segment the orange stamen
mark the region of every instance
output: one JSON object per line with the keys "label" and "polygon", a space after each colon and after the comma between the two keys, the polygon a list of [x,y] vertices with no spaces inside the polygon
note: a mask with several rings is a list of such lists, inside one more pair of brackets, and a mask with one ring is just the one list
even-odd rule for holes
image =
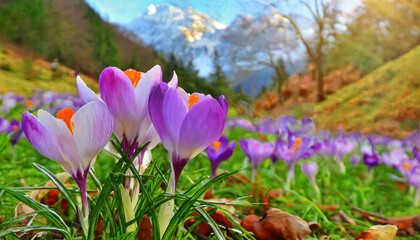
{"label": "orange stamen", "polygon": [[193,94],[189,96],[188,102],[189,106],[188,110],[190,110],[193,105],[199,102],[199,99],[197,95]]}
{"label": "orange stamen", "polygon": [[33,106],[33,101],[31,100],[27,100],[26,103],[27,108],[29,108]]}
{"label": "orange stamen", "polygon": [[410,170],[411,169],[411,165],[408,163],[404,163],[403,166],[404,170]]}
{"label": "orange stamen", "polygon": [[296,150],[299,151],[299,148],[302,142],[302,139],[301,138],[297,138],[295,142]]}
{"label": "orange stamen", "polygon": [[18,127],[17,125],[13,125],[12,127],[15,131],[19,128]]}
{"label": "orange stamen", "polygon": [[302,142],[302,139],[301,138],[297,138],[295,141],[294,147],[293,145],[290,149],[293,150],[299,151],[299,148]]}
{"label": "orange stamen", "polygon": [[66,124],[71,133],[73,134],[74,126],[73,121],[72,123],[71,119],[75,112],[70,108],[65,108],[57,112],[57,118],[63,120]]}
{"label": "orange stamen", "polygon": [[220,141],[217,141],[211,144],[215,149],[217,153],[218,152],[220,147],[221,143]]}
{"label": "orange stamen", "polygon": [[141,72],[136,71],[132,69],[129,69],[123,72],[126,74],[126,75],[131,81],[133,85],[133,87],[136,87],[138,83],[142,76]]}

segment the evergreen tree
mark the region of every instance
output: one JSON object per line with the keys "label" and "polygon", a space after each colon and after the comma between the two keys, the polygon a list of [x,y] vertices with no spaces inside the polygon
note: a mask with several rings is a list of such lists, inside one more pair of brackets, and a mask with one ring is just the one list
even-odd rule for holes
{"label": "evergreen tree", "polygon": [[220,63],[220,56],[217,50],[216,50],[214,54],[213,64],[214,66],[214,71],[210,76],[211,84],[214,89],[221,93],[225,93],[228,89],[228,84],[226,80],[226,78],[223,72],[222,67]]}

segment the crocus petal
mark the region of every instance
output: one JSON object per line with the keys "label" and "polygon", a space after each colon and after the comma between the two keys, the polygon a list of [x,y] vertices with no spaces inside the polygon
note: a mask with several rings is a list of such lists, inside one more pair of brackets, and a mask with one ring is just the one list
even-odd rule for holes
{"label": "crocus petal", "polygon": [[67,127],[63,120],[55,118],[49,113],[43,110],[38,110],[38,118],[39,122],[45,126],[53,135],[58,149],[62,156],[65,161],[59,163],[72,175],[77,174],[77,170],[82,169],[81,162],[77,147],[75,142],[73,136],[70,131]]}
{"label": "crocus petal", "polygon": [[144,74],[139,81],[134,91],[137,104],[138,104],[140,116],[142,119],[147,117],[148,119],[149,115],[148,106],[148,101],[150,96],[151,90],[162,82],[162,71],[159,65],[156,65],[151,69]]}
{"label": "crocus petal", "polygon": [[168,88],[168,86],[166,83],[162,83],[153,89],[151,94],[149,98],[148,106],[150,115],[153,125],[157,132],[165,148],[173,148],[169,145],[169,141],[168,132],[165,125],[163,118],[163,107],[164,95]]}
{"label": "crocus petal", "polygon": [[180,135],[180,131],[181,125],[188,112],[187,105],[181,95],[176,88],[168,88],[165,95],[163,103],[163,119],[165,126],[167,130],[169,142],[169,146],[172,146],[168,150],[172,155],[171,150],[176,150],[178,141]]}
{"label": "crocus petal", "polygon": [[97,156],[107,143],[112,133],[113,127],[113,120],[105,104],[101,102],[90,102],[77,111],[72,118],[74,125],[74,138],[80,157],[82,166],[84,170],[89,168],[94,162]]}
{"label": "crocus petal", "polygon": [[147,147],[147,149],[153,149],[160,141],[160,139],[156,130],[153,125],[150,125],[149,129],[146,132],[139,140],[138,144],[140,145],[138,146],[142,146],[148,142],[150,142]]}
{"label": "crocus petal", "polygon": [[222,144],[219,145],[223,146],[227,145],[228,141],[228,138],[224,135],[222,135],[219,139],[218,141]]}
{"label": "crocus petal", "polygon": [[228,104],[226,99],[222,94],[219,98],[219,101],[224,113],[224,116],[222,116],[222,119],[224,119],[224,122],[227,116],[228,108]]}
{"label": "crocus petal", "polygon": [[249,151],[248,145],[248,141],[241,139],[240,138],[239,144],[242,149],[246,155],[247,155],[250,160],[251,160],[251,155]]}
{"label": "crocus petal", "polygon": [[124,133],[128,141],[130,142],[137,136],[140,127],[138,123],[139,119],[138,105],[137,105],[133,86],[129,78],[125,74],[124,72],[117,68],[113,67],[108,67],[103,70],[99,78],[99,84],[102,98],[108,107],[114,118],[114,123],[115,125],[114,132],[120,140],[123,136]]}
{"label": "crocus petal", "polygon": [[185,117],[184,121],[182,122],[179,134],[180,138],[179,139],[178,153],[182,154],[181,158],[186,158],[191,159],[206,148],[212,143],[216,141],[220,138],[223,128],[225,120],[221,121],[221,119],[224,114],[220,104],[214,99],[207,99],[197,103],[193,106]]}
{"label": "crocus petal", "polygon": [[190,96],[183,88],[179,87],[178,88],[177,87],[178,91],[183,99],[184,99],[184,101],[188,103],[189,97]]}
{"label": "crocus petal", "polygon": [[178,88],[178,78],[174,70],[173,75],[172,79],[169,81],[168,85],[169,87]]}
{"label": "crocus petal", "polygon": [[0,133],[7,131],[9,128],[9,124],[7,120],[1,117],[0,118]]}
{"label": "crocus petal", "polygon": [[315,162],[308,162],[303,164],[302,164],[301,168],[304,174],[307,176],[310,181],[314,181],[314,180],[319,168],[317,163]]}
{"label": "crocus petal", "polygon": [[227,149],[219,154],[215,160],[215,162],[221,163],[222,162],[229,159],[232,155],[233,153],[233,149],[227,148],[229,149]]}
{"label": "crocus petal", "polygon": [[37,151],[47,158],[60,163],[64,161],[63,157],[55,144],[54,136],[52,134],[46,127],[41,124],[35,116],[28,112],[25,112],[22,117],[22,128],[28,140],[33,146]]}
{"label": "crocus petal", "polygon": [[79,94],[83,101],[86,103],[93,101],[102,101],[102,99],[95,94],[95,92],[90,89],[81,78],[80,76],[77,76],[76,83]]}

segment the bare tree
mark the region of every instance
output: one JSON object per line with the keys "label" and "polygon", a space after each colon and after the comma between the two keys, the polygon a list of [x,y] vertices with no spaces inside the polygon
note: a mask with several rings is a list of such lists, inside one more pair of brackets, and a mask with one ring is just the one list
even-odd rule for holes
{"label": "bare tree", "polygon": [[[281,2],[292,2],[304,8],[297,8],[300,9],[306,9],[309,14],[305,14],[315,23],[314,32],[312,36],[305,36],[302,31],[302,27],[298,23],[296,14],[284,14],[284,17],[288,19],[292,26],[298,38],[300,39],[304,46],[307,54],[310,60],[315,66],[316,75],[315,76],[317,84],[317,101],[322,101],[324,98],[323,87],[324,65],[325,60],[324,57],[324,51],[328,44],[336,35],[336,25],[338,22],[339,9],[338,11],[338,0],[333,0],[326,2],[323,0],[309,0],[291,1],[285,0]],[[268,5],[275,9],[278,3],[271,3]]]}
{"label": "bare tree", "polygon": [[241,21],[238,21],[241,25],[231,29],[223,35],[223,42],[230,43],[229,54],[229,62],[235,65],[235,69],[242,72],[248,72],[264,66],[270,67],[274,72],[279,92],[280,102],[283,100],[281,89],[282,84],[285,82],[282,66],[279,66],[279,58],[290,58],[289,52],[294,50],[297,46],[297,38],[293,33],[289,22],[285,17],[273,10],[271,15],[255,19],[249,16],[243,17]]}

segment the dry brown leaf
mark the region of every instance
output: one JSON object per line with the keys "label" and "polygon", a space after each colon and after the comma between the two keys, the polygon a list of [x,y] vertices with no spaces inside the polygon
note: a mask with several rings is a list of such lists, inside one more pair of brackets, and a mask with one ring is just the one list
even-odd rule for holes
{"label": "dry brown leaf", "polygon": [[411,216],[391,217],[386,217],[366,211],[361,209],[355,208],[351,210],[360,214],[366,220],[377,224],[381,224],[386,225],[384,224],[394,225],[399,229],[399,233],[398,234],[402,236],[414,236],[416,231],[420,231],[420,214]]}
{"label": "dry brown leaf", "polygon": [[241,225],[247,230],[254,233],[257,240],[303,240],[311,231],[308,223],[300,218],[275,208],[269,208],[261,219],[254,215],[250,215],[246,217],[242,220]]}
{"label": "dry brown leaf", "polygon": [[[225,216],[222,211],[219,209],[214,213],[209,216],[218,224],[224,226],[228,228],[233,228],[234,226]],[[200,234],[198,235],[208,236],[213,232],[212,228],[206,223],[205,222],[201,222],[195,229],[195,233]],[[197,220],[197,218],[193,217],[194,218],[189,218],[183,225],[187,228],[194,224]],[[230,212],[234,212],[236,211],[234,206],[230,205],[225,205],[221,204],[219,206],[226,210]],[[213,199],[213,201],[223,202],[227,202],[233,200],[231,199],[223,198],[221,199]],[[213,208],[207,207],[203,209],[207,212],[211,210]],[[200,215],[196,212],[192,213],[197,216]],[[233,218],[233,216],[229,214],[232,218]]]}
{"label": "dry brown leaf", "polygon": [[396,236],[398,229],[398,227],[394,225],[377,225],[379,226],[374,226],[369,229],[368,231],[364,232],[361,233],[360,236],[355,239],[356,240],[393,240]]}

